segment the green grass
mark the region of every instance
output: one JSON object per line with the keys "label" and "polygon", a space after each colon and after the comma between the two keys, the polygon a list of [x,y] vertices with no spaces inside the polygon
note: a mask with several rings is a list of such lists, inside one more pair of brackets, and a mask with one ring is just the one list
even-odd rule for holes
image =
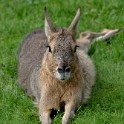
{"label": "green grass", "polygon": [[[17,83],[17,59],[18,49],[23,39],[27,33],[31,32],[34,28],[39,27],[43,28],[44,24],[44,17],[43,10],[44,6],[47,6],[51,17],[54,21],[56,25],[61,26],[68,26],[75,14],[76,10],[79,5],[82,9],[82,14],[80,22],[78,29],[78,34],[82,31],[90,30],[94,31],[98,31],[104,28],[120,28],[124,27],[124,7],[123,0],[106,0],[102,1],[98,0],[77,0],[76,2],[69,0],[65,1],[59,0],[19,0],[0,0],[0,124],[40,124],[38,116],[38,110],[34,106],[31,100],[20,88]],[[97,73],[97,77],[95,85],[92,93],[91,98],[88,103],[84,106],[78,109],[75,118],[72,119],[72,124],[124,124],[124,32],[122,32],[108,41],[111,43],[103,42],[95,43],[92,47],[95,51],[91,56],[96,66]],[[63,113],[59,113],[52,122],[55,124],[60,124]]]}

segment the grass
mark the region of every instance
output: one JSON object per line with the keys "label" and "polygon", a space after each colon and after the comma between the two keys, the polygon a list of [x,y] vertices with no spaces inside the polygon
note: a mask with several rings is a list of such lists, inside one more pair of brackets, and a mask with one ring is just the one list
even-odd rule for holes
{"label": "grass", "polygon": [[[69,0],[65,1],[59,0],[19,0],[21,1],[15,0],[12,1],[8,0],[0,0],[0,124],[40,124],[38,116],[38,111],[33,105],[31,100],[18,85],[17,80],[17,61],[18,49],[24,37],[35,28],[39,27],[43,28],[44,24],[44,20],[43,9],[46,5],[52,18],[57,26],[68,26],[75,14],[76,9],[77,9],[79,5],[82,9],[82,14],[80,22],[78,29],[78,34],[82,31],[90,30],[94,31],[98,31],[104,28],[120,28],[124,27],[124,7],[123,0],[106,0],[102,1],[98,0],[81,0],[73,1]],[[72,119],[72,124],[124,124],[124,32],[121,32],[116,36],[106,42],[102,42],[96,43],[92,46],[91,51],[94,50],[94,52],[91,56],[96,66],[97,73],[97,77],[95,85],[92,93],[91,98],[88,103],[84,106],[78,109],[75,118]],[[59,113],[53,121],[53,124],[57,124],[61,123],[61,118],[64,113]]]}

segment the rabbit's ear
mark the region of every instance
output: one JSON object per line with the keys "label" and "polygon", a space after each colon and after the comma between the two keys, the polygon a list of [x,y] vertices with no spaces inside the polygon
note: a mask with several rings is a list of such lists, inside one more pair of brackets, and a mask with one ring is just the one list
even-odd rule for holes
{"label": "rabbit's ear", "polygon": [[82,39],[86,38],[85,39],[93,41],[92,40],[100,36],[106,35],[104,34],[106,33],[102,33],[90,32],[83,32],[81,33],[80,34],[80,38]]}
{"label": "rabbit's ear", "polygon": [[102,40],[106,40],[112,37],[117,34],[124,29],[104,29],[100,32],[105,34],[102,36],[97,37],[95,40],[98,41]]}
{"label": "rabbit's ear", "polygon": [[78,7],[77,12],[69,27],[68,26],[68,31],[72,33],[73,36],[74,34],[75,36],[77,27],[81,14],[81,8],[79,8]]}
{"label": "rabbit's ear", "polygon": [[48,38],[49,38],[52,33],[55,32],[56,29],[55,29],[54,25],[49,16],[47,10],[46,6],[44,9],[45,17],[45,33]]}

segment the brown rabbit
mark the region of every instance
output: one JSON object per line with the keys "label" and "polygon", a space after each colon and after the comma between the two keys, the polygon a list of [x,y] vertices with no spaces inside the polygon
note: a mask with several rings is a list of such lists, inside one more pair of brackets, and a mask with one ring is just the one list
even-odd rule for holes
{"label": "brown rabbit", "polygon": [[103,41],[104,41],[112,37],[117,34],[124,29],[104,29],[100,32],[93,32],[89,31],[83,32],[80,33],[80,36],[76,41],[78,45],[79,47],[80,45],[80,49],[84,50],[87,54],[89,50],[92,43],[93,45],[94,42]]}
{"label": "brown rabbit", "polygon": [[51,124],[51,120],[50,115],[52,110],[58,110],[64,107],[65,111],[62,120],[62,124],[69,124],[69,119],[74,115],[74,111],[80,106],[87,101],[90,95],[95,79],[95,71],[94,66],[91,60],[87,54],[82,50],[78,48],[75,37],[76,33],[76,29],[80,16],[81,10],[79,8],[72,22],[68,28],[55,28],[49,17],[46,8],[45,11],[45,30],[38,30],[38,29],[34,31],[26,37],[21,47],[19,52],[18,73],[19,84],[23,87],[29,96],[31,96],[35,98],[39,108],[39,114],[42,124]]}

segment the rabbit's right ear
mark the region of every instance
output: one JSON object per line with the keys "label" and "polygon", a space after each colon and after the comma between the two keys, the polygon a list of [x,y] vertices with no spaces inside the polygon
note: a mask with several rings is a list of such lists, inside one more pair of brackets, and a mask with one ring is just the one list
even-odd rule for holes
{"label": "rabbit's right ear", "polygon": [[51,20],[48,14],[46,6],[44,9],[45,19],[45,33],[48,39],[50,37],[51,33],[55,32],[56,29],[55,29],[54,25]]}

